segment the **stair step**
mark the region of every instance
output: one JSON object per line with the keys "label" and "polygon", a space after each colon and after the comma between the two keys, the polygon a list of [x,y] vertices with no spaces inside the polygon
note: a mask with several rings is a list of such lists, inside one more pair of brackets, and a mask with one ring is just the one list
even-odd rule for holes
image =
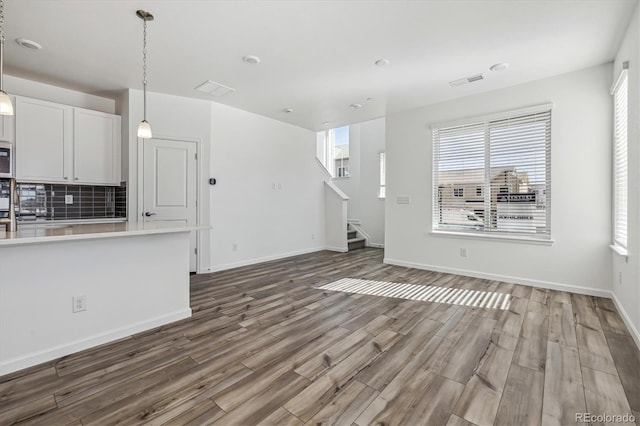
{"label": "stair step", "polygon": [[365,239],[363,238],[351,238],[353,239],[348,239],[348,250],[350,251],[355,249],[364,248],[365,246]]}
{"label": "stair step", "polygon": [[349,239],[355,238],[357,233],[357,231],[355,230],[347,230],[347,234]]}

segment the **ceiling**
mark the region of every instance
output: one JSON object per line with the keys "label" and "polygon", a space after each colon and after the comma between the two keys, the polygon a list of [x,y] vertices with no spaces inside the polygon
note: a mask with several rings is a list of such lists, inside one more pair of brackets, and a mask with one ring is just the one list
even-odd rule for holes
{"label": "ceiling", "polygon": [[[137,9],[147,9],[156,16],[148,25],[149,91],[211,100],[314,130],[368,120],[391,113],[577,70],[611,61],[638,0],[427,0],[423,1],[311,0],[252,1],[162,0],[5,0],[6,40],[5,63],[6,73],[112,98],[124,88],[141,88],[142,21],[134,15]],[[236,92],[215,99],[193,89],[208,79],[236,88]],[[447,82],[483,72],[486,80],[452,88]],[[13,41],[21,36],[44,45],[39,51],[22,48]],[[504,61],[511,65],[503,72],[491,72],[489,66]],[[257,55],[262,61],[255,66],[242,61],[245,55]],[[375,66],[374,61],[384,58],[390,62],[386,67]],[[362,109],[349,108],[352,103],[362,104]]]}

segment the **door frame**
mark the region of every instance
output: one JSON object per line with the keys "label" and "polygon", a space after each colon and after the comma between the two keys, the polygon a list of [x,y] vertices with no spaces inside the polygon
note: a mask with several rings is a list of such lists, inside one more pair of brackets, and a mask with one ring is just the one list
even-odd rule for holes
{"label": "door frame", "polygon": [[[202,140],[182,137],[164,135],[160,134],[150,139],[189,143],[195,143],[197,159],[196,160],[196,225],[200,225],[204,212],[204,208],[203,204],[200,200],[203,198],[201,193],[202,189],[201,180],[203,171],[202,168]],[[137,138],[137,193],[136,222],[143,222],[144,198],[144,149],[143,145],[146,139]],[[200,230],[196,230],[196,273],[200,273],[201,257],[203,253],[202,246],[202,234]]]}

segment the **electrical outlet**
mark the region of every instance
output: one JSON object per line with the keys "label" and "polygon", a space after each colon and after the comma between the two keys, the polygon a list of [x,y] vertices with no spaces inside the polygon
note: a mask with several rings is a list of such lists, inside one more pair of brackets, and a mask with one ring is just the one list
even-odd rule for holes
{"label": "electrical outlet", "polygon": [[460,248],[460,256],[466,258],[467,256],[467,249],[465,248]]}
{"label": "electrical outlet", "polygon": [[73,204],[73,195],[65,195],[65,204],[68,205]]}
{"label": "electrical outlet", "polygon": [[88,310],[87,309],[87,301],[86,296],[76,296],[72,298],[72,313],[76,313]]}
{"label": "electrical outlet", "polygon": [[238,250],[238,245],[237,243],[233,243],[232,246],[232,250],[235,252],[239,251]]}

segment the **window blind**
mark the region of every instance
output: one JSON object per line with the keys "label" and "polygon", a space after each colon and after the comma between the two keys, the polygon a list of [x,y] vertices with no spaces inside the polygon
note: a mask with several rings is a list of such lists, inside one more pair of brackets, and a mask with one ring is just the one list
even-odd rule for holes
{"label": "window blind", "polygon": [[628,224],[627,211],[628,183],[628,144],[627,131],[628,109],[628,83],[627,72],[625,69],[621,75],[616,84],[613,91],[614,99],[614,165],[613,169],[614,193],[614,245],[627,249],[627,228]]}
{"label": "window blind", "polygon": [[506,234],[550,238],[550,168],[551,112],[550,105],[521,113],[504,114],[454,126],[433,127],[433,230],[441,231]]}

